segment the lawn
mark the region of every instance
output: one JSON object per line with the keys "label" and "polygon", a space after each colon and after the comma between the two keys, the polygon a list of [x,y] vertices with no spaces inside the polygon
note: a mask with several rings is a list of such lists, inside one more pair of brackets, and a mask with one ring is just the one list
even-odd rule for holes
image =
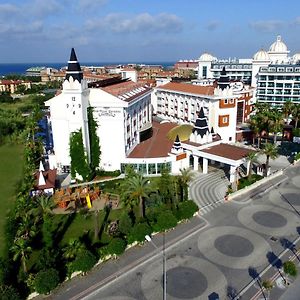
{"label": "lawn", "polygon": [[15,200],[16,190],[18,182],[22,179],[23,153],[23,147],[20,145],[4,144],[6,145],[0,146],[0,191],[1,189],[0,198],[0,256],[4,255],[3,254],[4,236],[4,227],[6,219],[7,212],[13,207]]}
{"label": "lawn", "polygon": [[[69,215],[54,215],[54,227],[57,227],[58,230],[60,230],[58,242],[62,245],[66,245],[70,239],[74,238],[77,239],[84,236],[86,233],[92,240],[94,232],[94,223],[95,221],[94,212],[90,211],[92,212],[84,213],[79,212],[75,214]],[[121,208],[117,210],[111,210],[108,216],[108,221],[110,221],[118,219],[122,211]],[[105,211],[99,211],[99,229],[103,222],[105,215]],[[99,240],[104,243],[106,242],[106,235],[100,237],[102,238]]]}

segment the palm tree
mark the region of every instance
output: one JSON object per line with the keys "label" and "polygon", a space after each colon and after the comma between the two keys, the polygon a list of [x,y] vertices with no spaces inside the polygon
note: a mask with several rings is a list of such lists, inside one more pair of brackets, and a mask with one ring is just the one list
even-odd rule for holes
{"label": "palm tree", "polygon": [[193,180],[194,176],[191,169],[189,168],[183,168],[185,169],[180,169],[180,188],[182,189],[183,193],[183,199],[181,200],[188,200],[188,187],[189,183]]}
{"label": "palm tree", "polygon": [[73,259],[80,253],[84,251],[86,249],[83,243],[77,239],[73,238],[74,239],[70,239],[67,246],[63,248],[63,254],[64,258],[72,260]]}
{"label": "palm tree", "polygon": [[27,245],[28,243],[26,239],[22,238],[17,238],[14,243],[10,250],[14,253],[13,258],[14,261],[18,260],[20,257],[23,268],[24,273],[27,273],[27,268],[26,261],[28,258],[29,253],[33,250],[32,249],[31,247]]}
{"label": "palm tree", "polygon": [[271,143],[267,143],[262,151],[262,153],[266,155],[266,164],[265,162],[266,167],[265,171],[265,175],[267,175],[267,171],[269,167],[269,162],[270,158],[273,159],[275,159],[278,155],[278,149],[276,145]]}
{"label": "palm tree", "polygon": [[282,112],[284,115],[286,122],[287,124],[288,118],[291,114],[293,110],[294,105],[292,101],[290,100],[288,101],[286,101],[283,106],[282,108]]}
{"label": "palm tree", "polygon": [[252,151],[247,154],[246,158],[249,164],[248,166],[247,173],[249,180],[251,179],[252,175],[252,170],[253,162],[254,164],[257,160],[257,152],[253,151]]}
{"label": "palm tree", "polygon": [[32,215],[27,212],[21,218],[16,235],[18,237],[24,238],[24,239],[28,240],[36,235],[36,225],[34,221],[34,218],[32,218]]}
{"label": "palm tree", "polygon": [[42,217],[43,221],[45,218],[45,217],[52,214],[52,210],[55,206],[55,205],[52,198],[48,196],[44,195],[42,195],[36,198],[37,201],[35,202],[36,206],[31,212],[36,215]]}
{"label": "palm tree", "polygon": [[124,192],[124,203],[126,206],[130,206],[132,209],[132,206],[139,205],[140,215],[143,218],[145,215],[145,206],[144,199],[147,198],[152,190],[149,184],[148,179],[144,178],[141,174],[136,174],[136,176],[125,179],[123,186]]}
{"label": "palm tree", "polygon": [[259,115],[255,115],[251,117],[250,122],[250,129],[252,130],[253,134],[253,146],[255,143],[255,139],[258,138],[258,148],[260,148],[260,144],[261,136],[260,136],[262,128],[261,129],[262,123],[262,121],[260,116]]}
{"label": "palm tree", "polygon": [[278,132],[282,132],[283,126],[282,114],[278,110],[272,109],[274,110],[270,111],[270,119],[269,130],[273,132],[274,134],[274,143],[276,143],[277,139],[277,134]]}
{"label": "palm tree", "polygon": [[300,104],[294,104],[292,111],[292,115],[295,120],[295,128],[299,127],[298,126],[298,123],[300,115]]}

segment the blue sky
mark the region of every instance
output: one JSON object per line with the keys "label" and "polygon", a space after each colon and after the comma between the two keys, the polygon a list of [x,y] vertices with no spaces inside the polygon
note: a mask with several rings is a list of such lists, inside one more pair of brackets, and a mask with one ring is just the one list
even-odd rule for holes
{"label": "blue sky", "polygon": [[175,61],[181,59],[197,59],[205,50],[220,58],[236,57],[243,58],[252,57],[255,52],[261,48],[267,49],[280,33],[291,53],[300,52],[300,0],[251,0],[247,1],[237,0],[185,0],[35,0],[0,0],[0,63],[31,62],[67,62],[71,47],[75,47],[78,59],[83,62],[150,62]]}

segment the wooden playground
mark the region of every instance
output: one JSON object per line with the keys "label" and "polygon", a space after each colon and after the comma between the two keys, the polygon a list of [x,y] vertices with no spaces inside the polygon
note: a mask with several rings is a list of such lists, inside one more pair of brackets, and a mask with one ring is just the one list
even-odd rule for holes
{"label": "wooden playground", "polygon": [[120,201],[120,196],[116,194],[108,193],[103,193],[98,186],[93,188],[86,186],[85,187],[69,188],[63,188],[56,190],[53,196],[54,203],[57,205],[57,214],[60,210],[63,213],[68,210],[79,208],[86,207],[92,210],[102,210],[107,206],[113,209],[118,209]]}

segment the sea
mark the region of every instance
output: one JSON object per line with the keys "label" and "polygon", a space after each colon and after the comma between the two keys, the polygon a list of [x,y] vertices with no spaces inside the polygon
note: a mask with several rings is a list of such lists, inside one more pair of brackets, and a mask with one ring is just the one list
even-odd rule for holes
{"label": "sea", "polygon": [[[14,74],[25,75],[27,69],[28,69],[32,67],[49,67],[57,69],[60,69],[67,66],[67,64],[65,63],[0,63],[0,76],[4,76],[10,74]],[[99,62],[80,62],[81,66],[97,66],[118,65],[125,65],[133,63],[131,62],[107,62],[103,63]],[[175,62],[138,62],[133,64],[157,65],[161,65],[165,68],[169,68],[173,66]]]}

